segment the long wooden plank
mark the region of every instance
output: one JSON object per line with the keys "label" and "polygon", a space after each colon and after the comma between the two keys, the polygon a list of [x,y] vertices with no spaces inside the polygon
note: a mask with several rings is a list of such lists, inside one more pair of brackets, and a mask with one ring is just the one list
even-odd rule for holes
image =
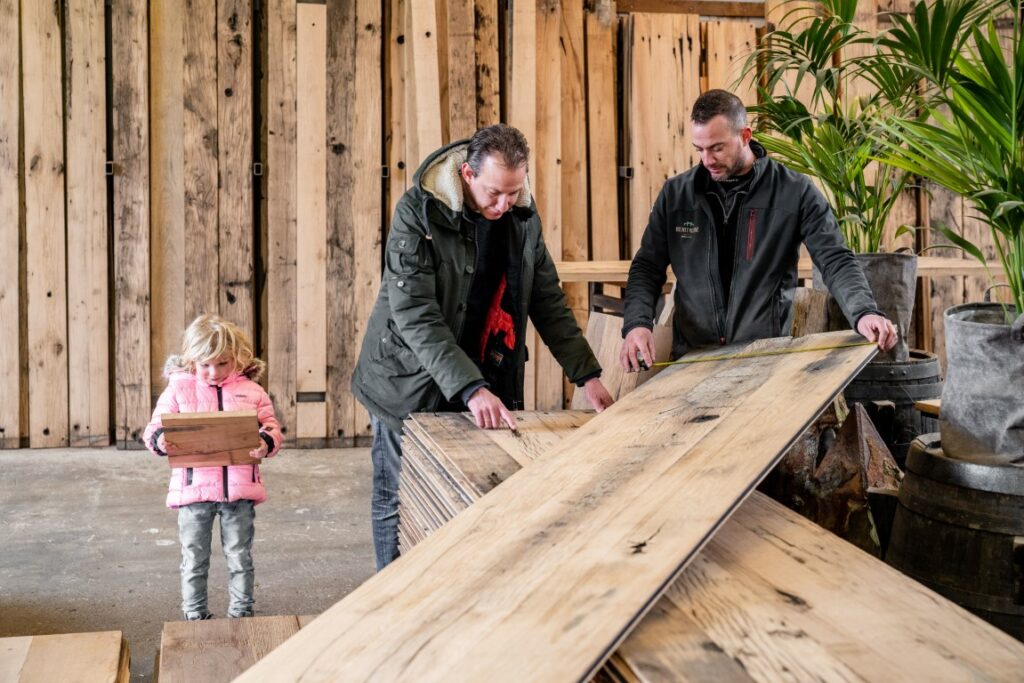
{"label": "long wooden plank", "polygon": [[[297,182],[297,367],[296,392],[326,395],[327,385],[326,369],[327,309],[326,273],[327,223],[326,139],[327,91],[326,79],[327,21],[326,4],[297,3],[297,90],[300,95],[297,102],[297,167],[303,175]],[[327,429],[326,400],[315,396],[309,402],[300,400],[297,405],[297,437],[324,439]]]}
{"label": "long wooden plank", "polygon": [[474,0],[446,0],[446,37],[447,72],[446,76],[447,110],[444,114],[448,122],[448,141],[455,141],[470,137],[476,129],[476,48],[474,42],[475,31]]}
{"label": "long wooden plank", "polygon": [[[562,245],[561,258],[572,261],[586,261],[589,257],[588,203],[586,194],[588,162],[587,129],[581,122],[586,120],[587,108],[585,89],[585,53],[584,36],[585,16],[583,3],[567,2],[562,5],[561,20],[561,155],[560,164],[562,189],[561,204]],[[586,329],[589,306],[589,293],[586,285],[572,283],[564,286],[567,302],[581,329]]]}
{"label": "long wooden plank", "polygon": [[598,668],[673,579],[821,409],[875,353],[868,345],[817,352],[809,349],[855,341],[850,333],[832,333],[791,340],[767,340],[748,345],[745,350],[799,350],[803,352],[669,369],[580,428],[572,442],[548,453],[463,513],[388,569],[376,575],[238,680],[325,680],[342,675],[348,680],[424,679],[580,680]]}
{"label": "long wooden plank", "polygon": [[474,0],[474,23],[476,82],[476,127],[484,127],[498,123],[501,119],[499,41],[499,0]]}
{"label": "long wooden plank", "polygon": [[128,683],[130,676],[128,669],[128,647],[120,631],[16,637],[0,639],[0,680],[16,683],[49,683],[55,681],[66,683]]}
{"label": "long wooden plank", "polygon": [[23,90],[25,214],[28,372],[29,400],[29,438],[31,447],[53,447],[68,443],[68,383],[65,215],[64,184],[65,157],[62,143],[64,129],[61,87],[61,32],[58,15],[59,7],[53,4],[23,3],[21,19],[23,74]]}
{"label": "long wooden plank", "polygon": [[[531,179],[537,208],[542,222],[544,239],[548,250],[554,259],[561,260],[563,251],[563,195],[562,138],[563,92],[561,15],[565,8],[560,0],[537,0],[536,21],[536,66],[539,77],[536,82],[536,135],[530,141],[532,153],[531,168],[533,172]],[[531,355],[536,370],[535,387],[535,408],[541,410],[559,409],[563,407],[563,372],[537,331]]]}
{"label": "long wooden plank", "polygon": [[756,83],[750,78],[742,78],[742,67],[749,56],[756,50],[758,42],[757,37],[758,26],[753,21],[742,19],[712,19],[703,24],[706,34],[707,72],[707,89],[719,88],[728,90],[737,96],[744,104],[751,106],[757,103]]}
{"label": "long wooden plank", "polygon": [[696,14],[705,16],[738,17],[763,17],[765,4],[761,2],[746,2],[738,0],[618,0],[618,8],[620,12],[638,12],[653,13],[658,12],[684,14]]}
{"label": "long wooden plank", "polygon": [[218,290],[219,256],[218,239],[219,231],[218,147],[224,143],[218,132],[217,51],[216,28],[217,24],[216,0],[191,0],[183,16],[184,60],[184,140],[185,233],[184,238],[184,267],[187,286],[185,300],[185,320],[190,321],[202,314],[218,312],[220,299]]}
{"label": "long wooden plank", "polygon": [[699,65],[700,55],[699,23],[697,15],[639,14],[631,15],[628,34],[630,45],[631,63],[625,66],[630,70],[631,88],[628,99],[630,129],[629,164],[633,173],[630,189],[629,255],[635,253],[639,246],[651,208],[665,181],[693,166],[698,160],[692,146],[689,116],[692,105],[700,91]]}
{"label": "long wooden plank", "polygon": [[189,622],[181,621],[165,623],[161,635],[158,679],[160,683],[199,683],[231,680],[246,670],[300,629],[299,619],[294,616],[263,616],[243,619],[219,619]]}
{"label": "long wooden plank", "polygon": [[104,8],[102,0],[91,0],[69,6],[65,21],[65,44],[69,84],[66,106],[67,153],[67,250],[78,264],[68,269],[69,443],[73,446],[109,445],[109,360],[107,201],[105,177],[101,172],[106,160]]}
{"label": "long wooden plank", "polygon": [[410,22],[407,38],[411,43],[412,68],[409,73],[414,84],[413,107],[408,113],[410,124],[416,131],[413,164],[415,168],[431,153],[442,145],[439,71],[436,8],[435,0],[421,0],[417,2],[410,2],[408,7]]}
{"label": "long wooden plank", "polygon": [[620,259],[622,255],[619,230],[618,183],[618,162],[616,154],[617,125],[616,62],[617,32],[618,24],[614,0],[598,0],[586,12],[586,33],[589,190],[591,243],[590,257],[596,260]]}
{"label": "long wooden plank", "polygon": [[[936,680],[1012,680],[1024,655],[1023,646],[908,578],[756,492],[745,502],[627,638],[603,671],[617,680],[657,682],[681,681],[874,680],[930,678]],[[508,455],[525,466],[571,434],[593,414],[565,412],[549,414],[522,413],[520,437],[505,431],[488,432]],[[434,440],[433,451],[421,457],[442,456],[456,470],[466,461],[456,453],[465,433],[477,429],[467,419],[461,435],[456,429]],[[494,487],[493,477],[484,481],[470,480],[470,486],[482,488],[460,492],[480,495]],[[492,455],[489,451],[478,451],[474,470],[484,470]],[[437,529],[426,526],[428,535]]]}
{"label": "long wooden plank", "polygon": [[386,55],[388,77],[385,82],[386,95],[384,101],[387,122],[386,143],[388,176],[387,187],[387,213],[385,223],[389,226],[397,202],[408,188],[416,167],[410,168],[410,163],[416,163],[408,156],[407,128],[409,124],[406,115],[407,108],[406,75],[411,69],[406,65],[410,45],[406,35],[408,13],[405,0],[389,0],[386,17],[388,36]]}
{"label": "long wooden plank", "polygon": [[[508,78],[510,97],[508,101],[508,118],[510,125],[520,130],[532,147],[536,149],[537,125],[537,79],[538,71],[536,46],[537,42],[537,6],[535,2],[527,1],[512,4],[510,26],[511,59],[507,65],[510,72]],[[531,410],[536,407],[536,383],[537,373],[536,334],[531,323],[527,328],[526,343],[531,352],[525,368],[524,394],[525,408]],[[531,162],[530,181],[534,182],[536,175],[536,151]]]}
{"label": "long wooden plank", "polygon": [[[626,282],[628,275],[630,260],[606,261],[596,261],[578,262],[562,261],[555,264],[562,282]],[[949,256],[919,256],[917,275],[922,278],[950,277],[971,275],[976,276],[984,275],[986,266],[973,259],[965,259]],[[811,278],[813,265],[809,257],[800,259],[798,263],[798,278]],[[998,272],[1000,265],[996,262],[988,262],[987,267],[993,272]],[[667,273],[670,283],[675,279],[670,269]],[[954,250],[950,249],[948,253],[953,254]]]}
{"label": "long wooden plank", "polygon": [[[19,208],[21,200],[19,177],[20,103],[19,81],[20,71],[20,49],[0,50],[0,251],[11,256],[9,266],[0,273],[0,319],[11,322],[0,327],[0,428],[0,448],[18,448],[21,435],[20,401],[22,393],[20,358],[20,329],[23,325],[19,313],[19,303],[21,299],[20,273],[20,258],[14,258],[20,251],[21,220]],[[0,45],[17,45],[19,41],[19,0],[0,0]]]}
{"label": "long wooden plank", "polygon": [[267,143],[268,165],[266,182],[267,204],[267,330],[268,389],[280,421],[286,446],[294,444],[296,432],[297,324],[297,285],[296,281],[297,235],[297,47],[296,4],[287,0],[268,0],[267,13],[268,56],[267,61]]}
{"label": "long wooden plank", "polygon": [[382,19],[378,3],[328,4],[328,101],[349,104],[330,108],[327,135],[331,153],[327,156],[328,215],[327,290],[334,293],[327,301],[327,326],[332,332],[327,338],[328,434],[348,444],[355,437],[369,435],[368,415],[351,394],[350,383],[358,349],[351,340],[362,338],[380,280],[381,206],[382,188],[380,174],[381,125],[380,38]]}
{"label": "long wooden plank", "polygon": [[147,19],[145,8],[129,0],[114,0],[112,7],[112,22],[119,29],[113,32],[113,88],[115,177],[114,182],[114,238],[115,376],[116,438],[120,447],[140,443],[141,431],[150,418],[151,395],[149,346],[144,342],[149,338],[150,307],[149,258],[149,201],[148,56]]}
{"label": "long wooden plank", "polygon": [[216,23],[217,70],[216,74],[219,189],[217,194],[218,210],[218,304],[220,314],[237,324],[252,337],[255,331],[255,273],[253,183],[253,136],[252,17],[253,13],[252,0],[218,0]]}
{"label": "long wooden plank", "polygon": [[151,189],[151,242],[153,246],[151,285],[152,324],[150,334],[151,362],[150,376],[152,385],[158,394],[164,385],[163,366],[168,355],[180,352],[182,332],[187,324],[185,309],[186,274],[184,248],[185,242],[184,127],[184,9],[181,3],[167,2],[153,2],[150,9],[151,96],[150,144],[152,184]]}

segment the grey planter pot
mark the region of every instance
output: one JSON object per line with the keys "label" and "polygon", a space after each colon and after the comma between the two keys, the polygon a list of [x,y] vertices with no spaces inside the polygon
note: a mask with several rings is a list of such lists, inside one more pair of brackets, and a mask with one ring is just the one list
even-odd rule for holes
{"label": "grey planter pot", "polygon": [[[854,255],[865,274],[879,308],[895,325],[899,336],[896,346],[890,352],[877,354],[875,362],[901,362],[909,360],[909,348],[906,335],[911,323],[916,294],[916,279],[917,257],[914,253],[862,253]],[[816,267],[813,271],[813,288],[823,291],[828,291]],[[830,315],[833,320],[842,316]],[[833,300],[833,307],[838,307]]]}
{"label": "grey planter pot", "polygon": [[1003,306],[999,304],[975,303],[952,307],[944,312],[944,330],[947,360],[946,380],[943,388],[940,428],[943,449],[948,456],[959,459],[980,460],[989,459],[1006,463],[1024,462],[1024,315],[1017,317],[1012,306],[1007,308],[1016,319],[1013,324],[1007,324]]}

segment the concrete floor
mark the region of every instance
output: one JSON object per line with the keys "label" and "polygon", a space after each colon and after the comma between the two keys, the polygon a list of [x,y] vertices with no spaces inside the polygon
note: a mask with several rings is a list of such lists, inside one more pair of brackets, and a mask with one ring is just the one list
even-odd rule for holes
{"label": "concrete floor", "polygon": [[[163,622],[181,618],[178,568],[180,559],[175,512],[164,506],[169,469],[163,461],[144,451],[127,452],[108,449],[0,450],[0,637],[10,636],[112,630],[122,630],[131,648],[133,681],[151,681]],[[254,552],[256,615],[319,614],[372,575],[374,567],[369,518],[371,467],[368,448],[286,451],[262,467],[270,499],[257,508]],[[226,574],[216,531],[209,583],[210,607],[217,617],[225,615],[227,603]]]}

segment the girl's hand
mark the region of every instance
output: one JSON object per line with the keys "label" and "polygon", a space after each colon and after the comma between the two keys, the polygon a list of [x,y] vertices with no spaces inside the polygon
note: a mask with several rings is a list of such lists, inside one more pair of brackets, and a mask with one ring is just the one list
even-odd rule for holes
{"label": "girl's hand", "polygon": [[174,445],[169,443],[165,440],[164,434],[161,434],[158,438],[157,442],[157,446],[160,451],[167,455],[171,455],[174,453],[170,452],[174,449]]}
{"label": "girl's hand", "polygon": [[250,457],[257,459],[261,459],[265,458],[268,454],[268,448],[265,442],[256,449],[250,451]]}

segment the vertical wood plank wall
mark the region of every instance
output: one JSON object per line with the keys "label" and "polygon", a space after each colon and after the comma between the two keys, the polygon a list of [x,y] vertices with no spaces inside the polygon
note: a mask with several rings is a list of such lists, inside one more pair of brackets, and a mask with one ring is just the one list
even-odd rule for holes
{"label": "vertical wood plank wall", "polygon": [[[698,16],[653,3],[660,11],[635,12],[631,2],[608,0],[189,0],[38,2],[0,0],[0,43],[20,48],[0,51],[0,248],[19,257],[0,273],[0,319],[19,321],[0,330],[0,447],[116,444],[134,448],[164,381],[163,362],[180,348],[182,329],[199,313],[219,312],[250,332],[268,366],[267,384],[290,446],[365,444],[369,417],[350,392],[351,374],[380,281],[381,251],[393,210],[425,155],[488,124],[505,120],[525,132],[532,149],[530,183],[542,218],[546,243],[555,260],[628,259],[639,244],[651,204],[666,179],[697,162],[689,137],[689,107],[700,92],[713,87],[733,88],[752,103],[751,85],[736,83],[739,66],[768,21],[777,21],[784,9],[772,0],[760,16]],[[988,245],[987,231],[958,198],[937,191],[930,197],[909,192],[894,213],[892,225],[943,221]],[[952,277],[925,282],[920,345],[942,353],[942,311],[951,304],[980,299],[986,285],[976,278]],[[560,370],[531,326],[525,408],[560,409],[569,396]],[[882,26],[885,12],[908,10],[907,2],[880,0],[857,15],[864,25]],[[566,287],[567,300],[582,327],[587,319],[588,293],[584,286]],[[940,241],[921,232],[916,246]]]}
{"label": "vertical wood plank wall", "polygon": [[[22,300],[20,285],[21,258],[20,179],[19,158],[20,136],[20,49],[0,49],[0,248],[7,256],[8,267],[0,269],[0,320],[8,321],[0,327],[0,398],[0,448],[16,448],[20,445],[23,384],[21,374],[21,320],[20,307]],[[20,45],[20,16],[18,0],[0,0],[0,45]],[[16,326],[9,321],[20,321]]]}

